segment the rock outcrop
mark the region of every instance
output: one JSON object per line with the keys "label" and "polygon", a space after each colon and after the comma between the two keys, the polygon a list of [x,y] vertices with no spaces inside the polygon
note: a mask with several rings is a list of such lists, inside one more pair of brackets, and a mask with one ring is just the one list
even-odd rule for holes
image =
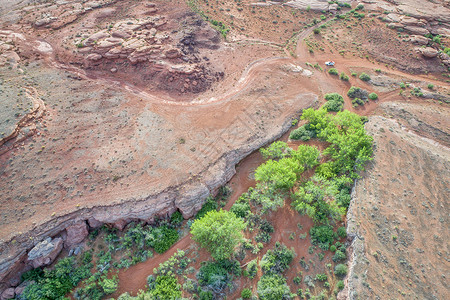
{"label": "rock outcrop", "polygon": [[48,238],[43,241],[37,244],[34,248],[29,251],[27,260],[31,264],[33,268],[37,268],[51,264],[61,251],[63,247],[63,240],[60,238],[56,238],[52,240],[51,238]]}
{"label": "rock outcrop", "polygon": [[67,227],[66,229],[67,235],[66,239],[64,243],[64,246],[69,249],[83,241],[88,234],[88,227],[85,221],[81,221]]}

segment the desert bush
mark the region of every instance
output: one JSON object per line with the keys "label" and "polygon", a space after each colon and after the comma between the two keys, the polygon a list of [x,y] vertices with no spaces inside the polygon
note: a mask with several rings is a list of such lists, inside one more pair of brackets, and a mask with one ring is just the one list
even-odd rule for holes
{"label": "desert bush", "polygon": [[201,267],[197,276],[200,285],[205,287],[215,293],[219,293],[223,291],[228,285],[228,284],[232,279],[233,275],[240,275],[240,266],[239,262],[235,261],[225,260],[220,260],[222,261],[212,262],[210,261]]}
{"label": "desert bush", "polygon": [[366,81],[366,82],[371,80],[371,78],[368,74],[364,73],[360,74],[359,78],[364,81]]}
{"label": "desert bush", "polygon": [[333,242],[335,238],[335,234],[332,227],[327,225],[322,225],[324,226],[317,226],[311,227],[310,232],[311,240],[313,244],[317,245],[321,248],[325,250],[328,250],[330,246]]}
{"label": "desert bush", "polygon": [[248,278],[254,278],[256,276],[258,267],[257,261],[255,258],[248,263],[246,269]]}
{"label": "desert bush", "polygon": [[338,75],[339,74],[337,70],[338,69],[333,68],[330,68],[328,71],[329,74],[334,75]]}
{"label": "desert bush", "polygon": [[337,230],[337,235],[342,238],[348,237],[347,236],[346,228],[344,227],[339,227]]}
{"label": "desert bush", "polygon": [[332,259],[335,262],[342,261],[346,259],[346,254],[343,252],[339,250],[337,250],[333,256]]}
{"label": "desert bush", "polygon": [[273,274],[269,275],[263,275],[259,281],[258,280],[257,289],[259,299],[264,300],[269,300],[292,299],[292,296],[289,287],[286,282],[285,278],[277,274]]}
{"label": "desert bush", "polygon": [[332,252],[335,252],[337,249],[335,245],[331,245],[329,250]]}
{"label": "desert bush", "polygon": [[322,281],[322,282],[327,281],[328,278],[326,274],[316,274],[315,280]]}
{"label": "desert bush", "polygon": [[295,253],[294,251],[281,244],[277,242],[273,250],[269,249],[263,257],[260,263],[262,271],[266,274],[281,273],[288,269],[291,262],[294,257]]}
{"label": "desert bush", "polygon": [[343,72],[342,71],[339,77],[341,80],[345,81],[349,81],[349,76],[347,75]]}
{"label": "desert bush", "polygon": [[241,293],[241,297],[244,299],[250,299],[252,297],[252,293],[250,289],[246,288],[244,288]]}
{"label": "desert bush", "polygon": [[172,214],[171,216],[170,223],[174,226],[179,226],[184,220],[184,219],[180,211],[177,210],[177,211]]}
{"label": "desert bush", "polygon": [[79,283],[83,279],[88,278],[91,274],[92,263],[89,261],[84,261],[82,265],[78,266],[74,257],[68,257],[60,260],[56,263],[53,269],[35,270],[25,273],[22,277],[23,279],[32,282],[28,284],[21,296],[21,299],[28,299],[32,300],[45,299],[61,299]]}
{"label": "desert bush", "polygon": [[294,130],[290,133],[290,139],[294,140],[298,140],[307,141],[316,136],[316,134],[314,130],[311,130],[309,126],[308,125],[304,125]]}
{"label": "desert bush", "polygon": [[197,213],[195,217],[195,219],[199,219],[206,215],[209,212],[215,210],[217,210],[218,206],[217,201],[215,201],[213,197],[208,197],[202,207]]}
{"label": "desert bush", "polygon": [[316,28],[313,30],[314,34],[320,34],[320,29],[318,28]]}
{"label": "desert bush", "polygon": [[148,240],[149,240],[149,245],[158,253],[163,253],[169,249],[178,239],[179,235],[176,229],[169,228],[165,225],[153,228],[151,235]]}
{"label": "desert bush", "polygon": [[363,100],[367,100],[368,98],[368,92],[365,90],[358,87],[356,87],[352,86],[347,93],[348,96],[353,99],[356,98],[362,99]]}
{"label": "desert bush", "polygon": [[241,202],[235,202],[231,208],[230,211],[240,218],[246,218],[247,216],[251,211],[249,203]]}
{"label": "desert bush", "polygon": [[416,87],[410,92],[410,93],[415,96],[418,97],[423,97],[423,93],[421,89],[422,88]]}
{"label": "desert bush", "polygon": [[427,85],[428,89],[432,90],[434,87],[434,85],[430,83],[430,84]]}
{"label": "desert bush", "polygon": [[334,274],[338,276],[345,276],[347,274],[348,270],[347,266],[343,264],[339,264],[335,266]]}
{"label": "desert bush", "polygon": [[370,93],[368,96],[370,100],[377,100],[378,99],[378,95],[375,93]]}
{"label": "desert bush", "polygon": [[341,280],[339,280],[336,285],[336,286],[339,291],[344,289],[345,285],[343,281]]}
{"label": "desert bush", "polygon": [[343,97],[340,94],[336,93],[332,93],[328,94],[325,94],[325,99],[327,102],[324,106],[327,110],[328,111],[334,111],[336,112],[342,110],[344,101]]}

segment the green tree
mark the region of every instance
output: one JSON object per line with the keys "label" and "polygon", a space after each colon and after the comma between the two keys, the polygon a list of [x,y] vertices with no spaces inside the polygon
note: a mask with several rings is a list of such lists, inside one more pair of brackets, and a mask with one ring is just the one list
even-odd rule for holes
{"label": "green tree", "polygon": [[243,220],[235,215],[231,212],[221,210],[219,211],[210,211],[202,218],[195,221],[191,227],[191,234],[193,235],[193,239],[210,252],[212,257],[217,260],[226,259],[232,255],[237,244],[242,240],[243,236],[242,231],[246,226]]}
{"label": "green tree", "polygon": [[294,185],[297,180],[297,176],[303,172],[304,168],[291,158],[284,158],[277,161],[270,160],[263,164],[259,166],[255,172],[255,179],[260,182],[264,182],[274,186],[275,188],[280,189],[291,189]]}
{"label": "green tree", "polygon": [[302,166],[306,169],[312,168],[318,164],[318,160],[320,153],[320,152],[317,148],[313,146],[303,145],[299,145],[299,146],[296,151],[291,152],[292,158],[295,160]]}

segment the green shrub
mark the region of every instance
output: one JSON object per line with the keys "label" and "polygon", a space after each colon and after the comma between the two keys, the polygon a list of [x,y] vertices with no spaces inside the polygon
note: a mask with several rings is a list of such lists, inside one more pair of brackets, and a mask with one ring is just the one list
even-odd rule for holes
{"label": "green shrub", "polygon": [[202,300],[213,300],[213,295],[211,291],[207,291],[201,290],[199,294],[199,299]]}
{"label": "green shrub", "polygon": [[264,300],[269,300],[292,299],[292,296],[289,287],[286,282],[285,278],[277,274],[273,274],[269,275],[263,275],[259,281],[258,280],[257,289],[259,299]]}
{"label": "green shrub", "polygon": [[99,282],[99,284],[103,290],[104,293],[107,294],[111,294],[115,292],[117,290],[118,286],[118,277],[116,276],[114,276],[111,278],[110,279],[105,276]]}
{"label": "green shrub", "polygon": [[339,74],[337,70],[338,69],[333,68],[330,68],[328,71],[329,74],[334,75],[338,75]]}
{"label": "green shrub", "polygon": [[367,100],[368,98],[368,92],[365,90],[358,87],[352,86],[347,93],[348,96],[353,99],[356,98],[362,99],[363,100]]}
{"label": "green shrub", "polygon": [[406,87],[405,83],[401,82],[400,83],[399,85],[401,89],[405,89]]}
{"label": "green shrub", "polygon": [[329,250],[332,252],[335,252],[337,250],[335,245],[331,245]]}
{"label": "green shrub", "polygon": [[336,286],[339,291],[344,289],[345,285],[343,281],[341,280],[339,280],[336,285]]}
{"label": "green shrub", "polygon": [[240,266],[239,262],[235,261],[225,260],[220,260],[222,261],[212,262],[210,261],[201,267],[197,276],[200,285],[208,288],[216,293],[222,292],[228,285],[231,280],[233,275],[240,275]]}
{"label": "green shrub", "polygon": [[293,278],[293,282],[298,285],[301,283],[302,279],[302,278],[303,277],[297,276]]}
{"label": "green shrub", "polygon": [[314,34],[320,34],[320,29],[319,28],[315,28],[313,31]]}
{"label": "green shrub", "polygon": [[421,89],[422,88],[416,87],[410,92],[410,93],[415,96],[418,97],[423,97],[423,93]]}
{"label": "green shrub", "polygon": [[310,232],[311,240],[313,244],[318,245],[324,250],[328,250],[330,246],[333,242],[335,237],[335,234],[332,227],[327,225],[322,225],[324,226],[317,226],[311,227]]}
{"label": "green shrub", "polygon": [[345,81],[349,81],[349,76],[347,75],[343,72],[342,71],[339,77],[341,80]]}
{"label": "green shrub", "polygon": [[381,73],[381,69],[375,69],[375,72],[380,73]]}
{"label": "green shrub", "polygon": [[368,74],[364,73],[360,74],[359,78],[364,81],[366,81],[366,82],[371,80],[371,78]]}
{"label": "green shrub", "polygon": [[327,281],[328,278],[326,274],[317,274],[315,278],[315,280],[322,281],[322,282]]}
{"label": "green shrub", "polygon": [[61,299],[70,291],[82,280],[91,276],[91,268],[94,266],[90,262],[79,267],[77,265],[74,257],[68,257],[61,259],[57,262],[52,270],[46,269],[42,271],[41,269],[30,271],[24,274],[22,278],[26,280],[32,280],[35,282],[27,285],[21,296],[22,299],[38,300],[39,299]]}
{"label": "green shrub", "polygon": [[184,219],[180,211],[177,210],[177,211],[172,214],[171,217],[170,223],[174,226],[179,226],[184,220]]}
{"label": "green shrub", "polygon": [[244,299],[250,299],[252,297],[252,293],[250,289],[246,288],[244,288],[241,293],[241,297]]}
{"label": "green shrub", "polygon": [[352,72],[351,75],[351,76],[356,77],[357,75],[357,73],[356,72]]}
{"label": "green shrub", "polygon": [[370,100],[377,100],[378,99],[378,95],[375,93],[370,93],[368,96]]}
{"label": "green shrub", "polygon": [[344,227],[339,227],[337,230],[337,235],[342,238],[348,237],[347,236],[346,228]]}
{"label": "green shrub", "polygon": [[211,197],[208,197],[202,207],[197,213],[195,217],[195,219],[199,219],[206,215],[209,211],[217,210],[218,206],[217,201],[213,200],[215,199]]}
{"label": "green shrub", "polygon": [[262,271],[265,273],[263,274],[281,273],[288,269],[291,262],[294,257],[295,253],[294,251],[281,244],[277,242],[273,250],[269,249],[266,253],[262,258],[260,263]]}
{"label": "green shrub", "polygon": [[179,238],[179,235],[176,229],[170,228],[169,228],[165,225],[162,226],[154,228],[151,232],[151,237],[149,241],[150,246],[158,253],[163,253],[169,249]]}
{"label": "green shrub", "polygon": [[342,261],[346,259],[346,254],[343,252],[339,250],[337,250],[333,256],[332,259],[335,262]]}
{"label": "green shrub", "polygon": [[346,265],[342,264],[339,264],[335,266],[334,274],[338,276],[345,276],[347,274],[348,270]]}
{"label": "green shrub", "polygon": [[325,100],[327,100],[327,103],[325,103],[324,108],[328,109],[326,110],[329,111],[333,111],[338,112],[336,111],[341,111],[343,107],[344,100],[342,96],[336,93],[325,94]]}
{"label": "green shrub", "polygon": [[230,211],[240,218],[246,218],[247,216],[251,211],[250,206],[248,202],[247,203],[239,202],[235,202],[231,208]]}
{"label": "green shrub", "polygon": [[256,276],[258,268],[257,260],[256,259],[252,259],[247,265],[246,272],[247,270],[247,276],[250,278],[254,278]]}
{"label": "green shrub", "polygon": [[430,84],[427,85],[428,89],[433,90],[434,86],[434,85],[430,83]]}
{"label": "green shrub", "polygon": [[307,141],[316,136],[315,131],[311,130],[310,130],[308,125],[304,125],[290,132],[290,139],[294,140],[298,140]]}

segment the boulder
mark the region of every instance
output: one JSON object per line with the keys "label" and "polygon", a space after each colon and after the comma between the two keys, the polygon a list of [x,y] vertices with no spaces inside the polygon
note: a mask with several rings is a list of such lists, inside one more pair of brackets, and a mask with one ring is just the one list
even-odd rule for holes
{"label": "boulder", "polygon": [[411,35],[409,38],[410,42],[415,43],[413,44],[423,45],[427,45],[429,42],[431,40],[423,36],[417,35]]}
{"label": "boulder", "polygon": [[93,53],[86,56],[87,61],[88,60],[97,61],[101,59],[102,57],[102,55],[95,53]]}
{"label": "boulder", "polygon": [[65,243],[65,247],[67,248],[71,248],[75,245],[81,242],[87,237],[88,233],[88,229],[87,225],[85,221],[81,221],[79,222],[74,224],[66,228],[67,235]]}
{"label": "boulder", "polygon": [[181,51],[177,48],[173,48],[166,50],[164,53],[165,57],[170,59],[179,58],[181,55]]}
{"label": "boulder", "polygon": [[4,291],[3,292],[1,295],[1,300],[12,299],[14,298],[15,294],[15,289],[13,288],[9,288]]}
{"label": "boulder", "polygon": [[63,240],[60,238],[56,238],[52,240],[51,238],[47,238],[47,239],[39,243],[32,249],[29,251],[27,261],[35,268],[51,264],[61,251],[63,247]]}
{"label": "boulder", "polygon": [[439,53],[438,50],[435,49],[430,47],[425,47],[427,48],[417,48],[422,55],[427,58],[433,58],[437,57],[438,53]]}
{"label": "boulder", "polygon": [[400,15],[393,13],[388,14],[385,18],[387,20],[394,23],[399,23],[401,19],[400,20]]}
{"label": "boulder", "polygon": [[121,30],[117,30],[117,31],[112,32],[112,37],[117,38],[125,39],[129,39],[131,36],[130,34],[126,32]]}
{"label": "boulder", "polygon": [[128,223],[126,220],[122,219],[121,219],[117,221],[112,225],[116,228],[121,231],[123,230]]}
{"label": "boulder", "polygon": [[92,217],[88,219],[88,223],[89,227],[93,229],[100,228],[103,224],[103,223]]}
{"label": "boulder", "polygon": [[428,29],[422,27],[414,26],[406,26],[405,25],[404,30],[409,32],[413,34],[421,35],[425,35],[430,33]]}

